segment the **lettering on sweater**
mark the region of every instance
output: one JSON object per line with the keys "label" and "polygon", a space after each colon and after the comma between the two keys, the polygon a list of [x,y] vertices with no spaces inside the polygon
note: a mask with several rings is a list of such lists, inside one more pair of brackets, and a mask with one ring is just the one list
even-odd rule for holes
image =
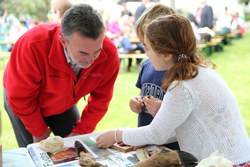
{"label": "lettering on sweater", "polygon": [[89,73],[85,76],[84,77],[85,80],[88,76],[93,77],[102,77],[102,74],[100,73]]}
{"label": "lettering on sweater", "polygon": [[60,76],[53,75],[49,75],[49,77],[60,78]]}
{"label": "lettering on sweater", "polygon": [[[166,92],[167,91],[162,90],[161,87],[155,84],[149,83],[144,83],[142,86],[142,98],[148,95],[152,95],[155,99],[156,98],[160,100],[163,100],[164,96]],[[146,113],[149,113],[146,108],[147,107],[143,106],[142,111]]]}

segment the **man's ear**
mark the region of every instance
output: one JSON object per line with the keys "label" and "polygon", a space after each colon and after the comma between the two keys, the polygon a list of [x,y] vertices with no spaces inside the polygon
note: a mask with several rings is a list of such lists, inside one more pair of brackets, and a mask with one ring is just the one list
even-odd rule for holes
{"label": "man's ear", "polygon": [[65,47],[66,43],[66,42],[62,35],[59,35],[59,40],[64,47]]}
{"label": "man's ear", "polygon": [[60,19],[64,16],[63,15],[60,10],[57,10],[57,14],[59,19],[62,20]]}

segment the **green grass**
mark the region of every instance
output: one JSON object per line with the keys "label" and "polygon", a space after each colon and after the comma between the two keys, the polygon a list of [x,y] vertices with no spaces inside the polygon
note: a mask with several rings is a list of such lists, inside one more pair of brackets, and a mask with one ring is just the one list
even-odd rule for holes
{"label": "green grass", "polygon": [[[209,57],[217,66],[216,71],[225,79],[235,95],[239,104],[240,108],[249,137],[250,135],[250,102],[250,90],[249,86],[250,80],[250,49],[249,45],[250,39],[250,34],[246,34],[241,40],[233,40],[233,44],[229,46],[224,46],[223,52],[218,52],[214,53]],[[132,71],[130,72],[119,73],[114,89],[114,95],[109,107],[109,109],[107,113],[97,126],[95,131],[101,131],[111,129],[126,127],[137,127],[137,115],[130,111],[129,104],[129,99],[139,94],[139,90],[135,86],[139,70],[132,68]],[[0,61],[0,73],[1,77],[0,82],[0,103],[1,101],[0,109],[2,112],[2,134],[1,141],[2,139],[3,150],[13,149],[18,147],[15,138],[9,119],[4,109],[3,104],[3,97],[2,92],[3,88],[2,83],[2,78],[4,66],[6,65],[7,60],[3,61]],[[87,102],[81,99],[78,104],[79,109],[82,110]],[[124,70],[127,63],[127,59],[126,61],[121,63]]]}

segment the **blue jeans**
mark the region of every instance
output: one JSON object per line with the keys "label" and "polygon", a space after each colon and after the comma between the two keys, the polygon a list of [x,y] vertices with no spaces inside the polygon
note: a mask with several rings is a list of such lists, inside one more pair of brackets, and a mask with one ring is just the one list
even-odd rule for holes
{"label": "blue jeans", "polygon": [[[54,134],[63,137],[65,137],[70,134],[72,129],[76,126],[76,121],[80,119],[80,117],[78,109],[76,105],[72,106],[72,107],[61,114],[57,115],[53,115],[48,117],[44,117],[44,121]],[[23,123],[18,116],[15,115],[12,110],[9,104],[7,97],[7,93],[5,89],[5,87],[3,91],[4,97],[4,105],[5,109],[7,112],[11,122],[19,147],[25,147],[29,144],[33,143],[33,139],[32,135],[25,127]]]}

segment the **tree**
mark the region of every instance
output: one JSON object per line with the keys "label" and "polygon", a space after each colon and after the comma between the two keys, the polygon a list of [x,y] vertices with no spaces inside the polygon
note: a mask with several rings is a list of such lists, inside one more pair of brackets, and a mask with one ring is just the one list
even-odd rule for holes
{"label": "tree", "polygon": [[240,0],[241,3],[245,3],[245,5],[249,5],[248,4],[250,0]]}
{"label": "tree", "polygon": [[52,0],[10,0],[0,0],[0,5],[2,10],[6,10],[18,17],[23,14],[28,14],[34,19],[36,19],[43,22],[47,21],[47,14],[50,9],[50,1]]}

